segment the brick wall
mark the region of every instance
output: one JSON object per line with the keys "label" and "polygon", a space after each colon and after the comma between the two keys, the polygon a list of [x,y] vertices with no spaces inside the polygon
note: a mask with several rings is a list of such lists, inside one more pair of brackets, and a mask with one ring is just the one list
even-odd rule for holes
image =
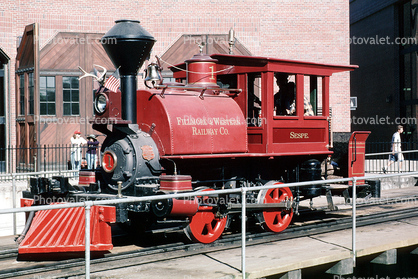
{"label": "brick wall", "polygon": [[[126,18],[140,20],[142,26],[157,39],[153,55],[162,55],[181,34],[214,33],[227,33],[232,26],[238,39],[255,55],[338,64],[349,65],[349,0],[324,1],[320,0],[301,1],[293,0],[262,0],[258,1],[242,0],[204,0],[198,1],[172,0],[134,1],[133,0],[99,1],[95,0],[87,1],[76,0],[72,1],[61,0],[53,1],[25,1],[3,0],[0,9],[0,47],[12,58],[11,69],[13,77],[17,43],[17,37],[22,35],[25,26],[35,22],[40,24],[40,47],[44,46],[57,32],[100,32],[104,33],[114,25],[114,20]],[[334,132],[350,132],[349,89],[349,73],[340,73],[331,78],[331,104],[335,118]],[[11,99],[15,101],[15,83],[11,83],[12,94]],[[13,124],[15,114],[13,110]]]}

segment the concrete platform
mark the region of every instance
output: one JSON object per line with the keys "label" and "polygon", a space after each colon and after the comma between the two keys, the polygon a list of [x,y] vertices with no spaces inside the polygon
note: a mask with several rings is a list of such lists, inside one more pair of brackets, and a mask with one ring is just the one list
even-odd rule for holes
{"label": "concrete platform", "polygon": [[412,187],[416,186],[418,182],[418,177],[414,176],[406,175],[407,176],[397,177],[384,177],[380,179],[381,184],[381,188],[382,190],[403,188]]}
{"label": "concrete platform", "polygon": [[[351,237],[352,233],[351,229],[291,240],[276,241],[261,245],[247,246],[246,252],[247,278],[261,278],[324,264],[333,263],[346,259],[352,259],[351,246]],[[175,278],[187,279],[208,278],[241,278],[241,249],[231,249],[231,250],[216,252],[153,263],[138,265],[129,268],[117,269],[105,272],[95,273],[91,275],[103,278]],[[418,245],[418,217],[393,222],[357,228],[357,258],[387,251],[393,249]],[[280,240],[280,233],[276,236]]]}

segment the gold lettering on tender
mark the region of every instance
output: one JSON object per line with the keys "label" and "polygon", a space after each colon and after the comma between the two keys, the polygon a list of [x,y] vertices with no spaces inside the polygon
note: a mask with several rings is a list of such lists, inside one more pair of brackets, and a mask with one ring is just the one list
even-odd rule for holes
{"label": "gold lettering on tender", "polygon": [[302,133],[290,132],[290,139],[309,139],[309,134],[307,133]]}
{"label": "gold lettering on tender", "polygon": [[224,128],[226,127],[221,127],[220,130],[220,134],[223,135],[228,135],[229,134],[228,129]]}
{"label": "gold lettering on tender", "polygon": [[206,125],[215,126],[234,126],[243,125],[242,121],[240,120],[238,116],[236,117],[231,117],[231,118],[227,116],[225,117],[204,117],[200,118],[200,117],[195,118],[191,116],[185,116],[183,117],[176,117],[176,119],[177,125],[188,126],[208,126]]}
{"label": "gold lettering on tender", "polygon": [[214,75],[214,66],[212,66],[208,68],[211,69],[211,76],[210,80],[215,80]]}
{"label": "gold lettering on tender", "polygon": [[192,135],[218,135],[218,129],[208,128],[202,128],[192,127]]}

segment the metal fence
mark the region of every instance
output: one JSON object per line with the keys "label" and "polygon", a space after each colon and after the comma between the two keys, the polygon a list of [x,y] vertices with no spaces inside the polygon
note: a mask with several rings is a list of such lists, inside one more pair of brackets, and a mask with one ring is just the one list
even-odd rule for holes
{"label": "metal fence", "polygon": [[[29,177],[44,177],[51,178],[58,175],[71,178],[75,176],[74,173],[78,174],[78,171],[68,170],[66,171],[54,171],[40,172],[22,173],[0,174],[0,181],[6,180],[11,181],[12,191],[11,190],[12,198],[12,204],[13,208],[16,208],[16,201],[18,193],[17,186],[17,181],[23,179],[29,182]],[[13,214],[13,222],[12,220],[13,228],[13,234],[17,234],[17,225],[16,214]]]}
{"label": "metal fence", "polygon": [[[71,145],[52,145],[36,146],[27,148],[12,146],[5,148],[0,148],[0,174],[12,173],[16,174],[17,179],[24,179],[23,175],[19,176],[18,173],[23,173],[43,171],[56,171],[60,172],[72,169],[71,160]],[[87,146],[82,146],[81,149],[82,153],[81,168],[86,168],[87,166],[86,154],[87,150]],[[96,156],[96,165],[100,163],[100,156]],[[97,154],[98,154],[101,146],[97,146]],[[0,176],[0,182],[2,179]]]}
{"label": "metal fence", "polygon": [[[217,190],[205,192],[205,196],[213,196],[237,193],[241,193],[241,237],[242,241],[241,246],[241,268],[242,278],[246,278],[246,199],[247,191],[252,191],[265,190],[275,188],[293,187],[323,184],[345,183],[351,181],[353,186],[352,197],[352,255],[353,265],[356,266],[356,200],[357,196],[356,191],[356,184],[358,180],[371,179],[378,179],[384,177],[392,177],[406,175],[404,174],[390,174],[384,176],[380,175],[361,177],[344,178],[340,179],[325,180],[274,185],[268,185],[253,187],[246,187],[223,190]],[[177,194],[171,194],[154,196],[134,197],[124,197],[112,200],[107,200],[89,201],[73,203],[50,205],[31,207],[4,209],[0,209],[0,214],[12,214],[35,211],[67,208],[84,207],[85,211],[85,274],[86,278],[90,278],[90,244],[91,240],[90,231],[90,210],[92,206],[101,205],[112,205],[122,203],[130,203],[147,201],[162,200],[173,198],[182,198],[193,197],[202,195],[201,191],[192,192]],[[408,175],[418,175],[417,171]]]}
{"label": "metal fence", "polygon": [[417,170],[418,162],[418,143],[414,142],[410,142],[402,143],[402,152],[404,159],[403,163],[395,162],[396,163],[389,162],[389,156],[393,153],[390,152],[391,148],[391,142],[366,142],[366,152],[365,169],[365,173],[383,173],[383,168],[385,168],[385,172],[388,173],[409,172],[413,172]]}

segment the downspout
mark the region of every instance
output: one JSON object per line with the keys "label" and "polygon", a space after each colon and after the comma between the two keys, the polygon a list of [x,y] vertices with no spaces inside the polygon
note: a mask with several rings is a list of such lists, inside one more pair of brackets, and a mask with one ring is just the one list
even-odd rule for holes
{"label": "downspout", "polygon": [[11,173],[10,166],[9,150],[7,148],[10,147],[11,143],[11,133],[12,135],[11,126],[11,99],[10,78],[10,71],[9,69],[10,59],[7,64],[4,65],[4,74],[5,72],[4,78],[5,78],[4,82],[5,86],[4,90],[7,107],[7,109],[6,130],[8,131],[8,135],[6,139],[6,169],[6,173]]}
{"label": "downspout", "polygon": [[[40,118],[40,81],[39,83],[40,77],[40,61],[39,38],[39,23],[34,23],[33,33],[34,39],[34,96],[34,116],[39,116],[34,118],[34,123],[36,134],[35,138],[36,146],[40,146],[40,127],[39,123],[35,120]],[[33,159],[35,164],[34,169],[36,171],[40,169],[38,163],[39,165],[40,160]],[[36,154],[36,158],[39,159],[39,154]]]}

